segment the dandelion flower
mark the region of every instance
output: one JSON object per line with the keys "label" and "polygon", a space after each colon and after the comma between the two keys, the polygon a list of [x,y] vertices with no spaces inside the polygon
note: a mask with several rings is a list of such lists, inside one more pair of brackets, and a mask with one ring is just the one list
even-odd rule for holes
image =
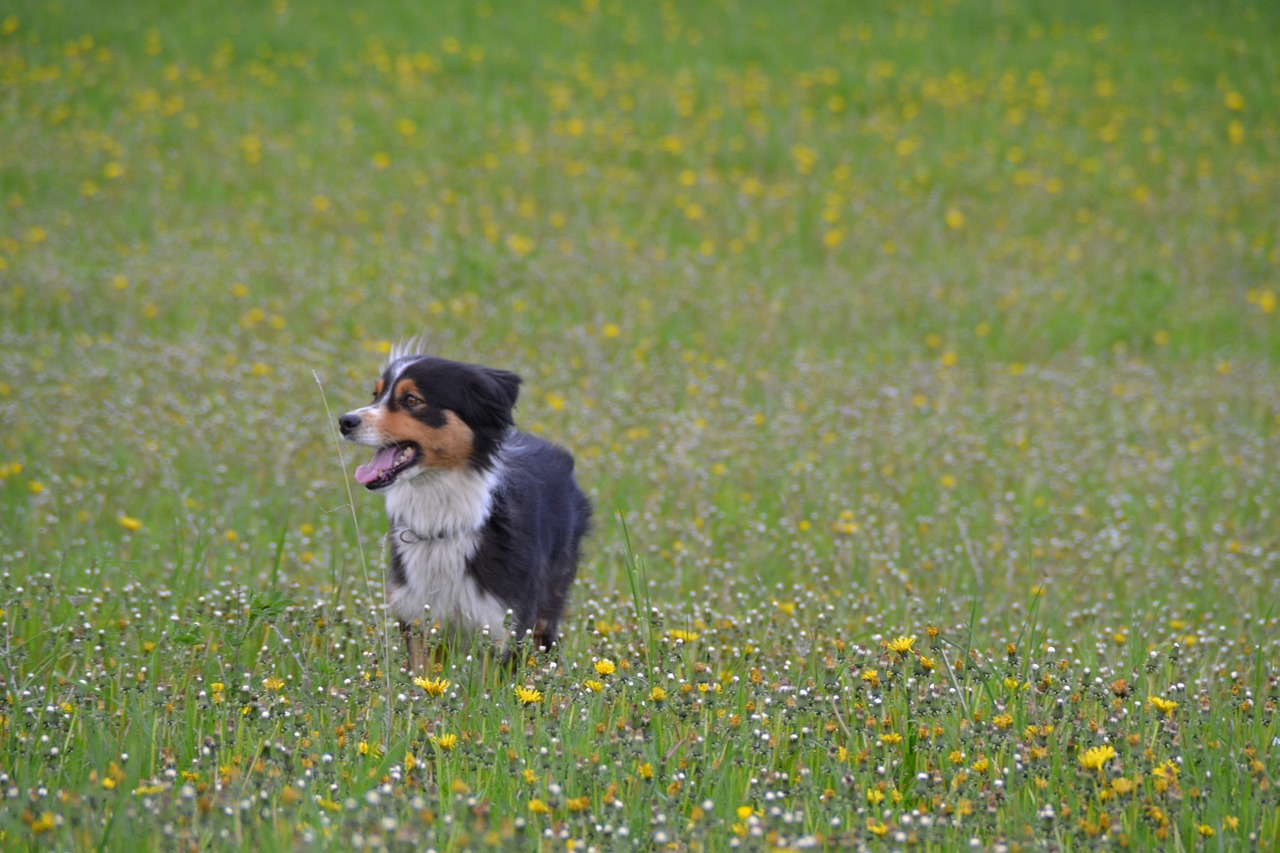
{"label": "dandelion flower", "polygon": [[141,521],[137,518],[122,514],[117,519],[118,523],[127,530],[132,532],[140,530],[143,526]]}
{"label": "dandelion flower", "polygon": [[535,798],[529,801],[528,806],[528,810],[535,814],[547,814],[551,812],[551,808],[546,803],[539,799]]}
{"label": "dandelion flower", "polygon": [[544,698],[542,693],[538,690],[521,686],[515,686],[515,695],[522,705],[529,705],[541,702]]}
{"label": "dandelion flower", "polygon": [[595,662],[594,667],[597,674],[601,676],[608,676],[614,673],[616,669],[615,665],[612,661],[605,659],[601,659]]}
{"label": "dandelion flower", "polygon": [[431,679],[416,676],[413,680],[415,685],[422,689],[430,696],[440,696],[447,690],[451,683],[449,680],[443,678]]}
{"label": "dandelion flower", "polygon": [[1151,707],[1168,717],[1172,716],[1173,712],[1177,709],[1178,705],[1176,701],[1169,700],[1153,695],[1148,700]]}
{"label": "dandelion flower", "polygon": [[885,643],[887,649],[900,655],[905,656],[912,651],[913,645],[917,638],[914,635],[909,637],[901,636]]}
{"label": "dandelion flower", "polygon": [[1087,750],[1079,756],[1080,763],[1087,769],[1101,771],[1107,763],[1116,757],[1116,750],[1111,745],[1101,745]]}
{"label": "dandelion flower", "polygon": [[458,739],[457,735],[452,733],[447,733],[432,738],[433,742],[440,748],[447,751],[452,749],[456,746]]}

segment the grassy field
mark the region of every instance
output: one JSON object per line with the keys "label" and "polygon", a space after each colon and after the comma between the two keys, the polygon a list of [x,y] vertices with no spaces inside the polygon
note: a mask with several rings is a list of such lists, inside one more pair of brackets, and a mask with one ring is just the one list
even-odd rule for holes
{"label": "grassy field", "polygon": [[[1266,3],[831,2],[569,3],[10,2],[0,8],[0,847],[6,849],[801,849],[1280,849],[1280,8]],[[598,512],[560,651],[509,674],[486,672],[480,653],[415,682],[382,609],[381,501],[350,483],[358,451],[336,444],[331,415],[363,403],[392,342],[422,332],[435,353],[521,372],[520,424],[571,449]]]}

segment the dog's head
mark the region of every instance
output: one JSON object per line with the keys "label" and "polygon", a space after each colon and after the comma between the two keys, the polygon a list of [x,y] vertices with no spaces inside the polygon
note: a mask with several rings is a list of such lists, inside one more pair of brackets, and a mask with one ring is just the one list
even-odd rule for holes
{"label": "dog's head", "polygon": [[491,467],[496,450],[514,424],[513,411],[519,393],[520,377],[512,372],[428,356],[396,354],[378,379],[370,405],[343,414],[337,421],[345,439],[375,448],[373,459],[357,468],[354,478],[371,490],[382,490],[408,481],[428,470],[485,469]]}

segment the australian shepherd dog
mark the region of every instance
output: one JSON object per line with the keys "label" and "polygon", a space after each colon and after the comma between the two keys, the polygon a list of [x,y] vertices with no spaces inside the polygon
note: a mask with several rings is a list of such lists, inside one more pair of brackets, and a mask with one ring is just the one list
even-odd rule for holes
{"label": "australian shepherd dog", "polygon": [[337,424],[346,440],[374,448],[372,459],[356,468],[355,479],[369,490],[384,493],[389,519],[387,601],[405,636],[411,672],[423,672],[429,663],[425,637],[433,627],[448,641],[472,643],[487,635],[508,651],[527,639],[545,650],[554,647],[579,558],[580,544],[590,525],[591,504],[575,481],[573,456],[560,447],[515,428],[513,412],[522,380],[515,373],[431,356],[395,351],[374,387],[371,404],[341,415]]}

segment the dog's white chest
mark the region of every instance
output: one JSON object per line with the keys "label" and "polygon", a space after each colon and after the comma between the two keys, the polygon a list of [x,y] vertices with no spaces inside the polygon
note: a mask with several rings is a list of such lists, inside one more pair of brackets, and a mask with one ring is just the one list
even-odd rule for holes
{"label": "dog's white chest", "polygon": [[481,529],[488,519],[498,478],[495,472],[462,472],[431,472],[387,493],[387,507],[393,526],[388,538],[388,549],[396,555],[403,576],[388,578],[387,600],[393,614],[406,624],[419,620],[426,626],[438,620],[449,629],[475,633],[487,627],[500,640],[507,608],[499,599],[482,589],[467,571],[467,564],[480,545]]}
{"label": "dog's white chest", "polygon": [[461,628],[474,632],[488,627],[495,637],[500,636],[507,609],[498,599],[482,589],[466,571],[467,562],[479,544],[477,534],[466,534],[438,540],[418,541],[410,534],[392,531],[388,546],[397,553],[403,574],[402,583],[390,582],[388,588],[388,601],[395,616],[408,624],[420,619],[425,626],[439,620],[450,628]]}

